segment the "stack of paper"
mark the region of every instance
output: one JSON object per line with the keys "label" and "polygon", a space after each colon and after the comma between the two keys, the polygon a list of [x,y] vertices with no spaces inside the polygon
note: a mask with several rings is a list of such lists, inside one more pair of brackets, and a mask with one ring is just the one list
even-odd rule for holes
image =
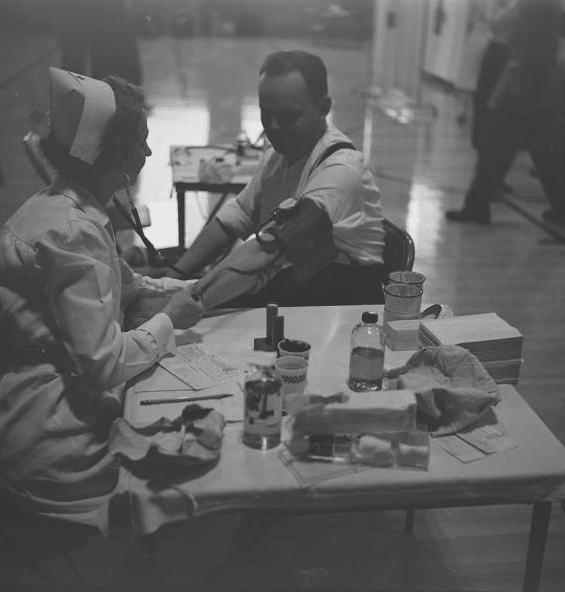
{"label": "stack of paper", "polygon": [[244,374],[244,370],[234,366],[217,355],[206,350],[203,346],[193,343],[176,347],[176,355],[169,355],[160,360],[158,364],[195,390],[199,390],[230,381]]}
{"label": "stack of paper", "polygon": [[425,346],[446,345],[458,345],[467,349],[477,357],[494,380],[498,383],[517,384],[521,366],[523,336],[518,330],[510,325],[495,313],[477,314],[451,317],[442,319],[423,319],[420,324],[419,333],[420,343]]}

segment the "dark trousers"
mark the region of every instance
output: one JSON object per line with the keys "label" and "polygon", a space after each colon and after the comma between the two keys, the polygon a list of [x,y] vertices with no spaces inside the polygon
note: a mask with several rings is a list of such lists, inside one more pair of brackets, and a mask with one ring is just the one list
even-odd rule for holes
{"label": "dark trousers", "polygon": [[317,306],[371,304],[384,304],[384,298],[382,283],[385,275],[383,265],[346,265],[333,263],[301,284],[296,284],[292,272],[292,268],[286,268],[273,277],[264,289],[256,294],[245,294],[221,305],[221,308],[240,307],[256,308],[263,307],[270,302],[275,302],[282,306]]}
{"label": "dark trousers", "polygon": [[562,119],[548,112],[542,111],[533,111],[526,113],[519,113],[512,109],[505,110],[497,109],[489,112],[488,135],[486,140],[479,150],[473,181],[465,197],[465,208],[482,213],[489,211],[489,199],[508,172],[518,151],[526,149],[531,157],[543,188],[553,210],[560,215],[565,215],[565,177],[563,167],[565,161],[563,129]]}
{"label": "dark trousers", "polygon": [[509,51],[507,45],[496,41],[491,41],[487,47],[481,61],[476,89],[473,96],[473,112],[472,145],[474,149],[479,150],[485,139],[486,127],[488,116],[488,103],[492,93],[497,84],[509,58]]}

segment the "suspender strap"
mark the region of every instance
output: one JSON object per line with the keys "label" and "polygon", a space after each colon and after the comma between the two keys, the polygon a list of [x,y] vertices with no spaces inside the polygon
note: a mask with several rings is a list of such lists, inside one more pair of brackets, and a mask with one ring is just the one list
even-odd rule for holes
{"label": "suspender strap", "polygon": [[347,142],[343,141],[344,142],[339,142],[328,147],[318,162],[316,166],[318,166],[329,157],[333,154],[339,150],[343,149],[347,149],[356,150],[355,146],[351,142]]}

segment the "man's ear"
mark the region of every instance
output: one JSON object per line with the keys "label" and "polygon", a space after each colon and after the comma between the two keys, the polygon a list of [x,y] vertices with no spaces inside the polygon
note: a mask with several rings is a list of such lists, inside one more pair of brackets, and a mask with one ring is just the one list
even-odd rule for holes
{"label": "man's ear", "polygon": [[319,109],[320,113],[324,117],[328,115],[331,109],[332,103],[332,98],[327,95],[320,101],[319,105]]}

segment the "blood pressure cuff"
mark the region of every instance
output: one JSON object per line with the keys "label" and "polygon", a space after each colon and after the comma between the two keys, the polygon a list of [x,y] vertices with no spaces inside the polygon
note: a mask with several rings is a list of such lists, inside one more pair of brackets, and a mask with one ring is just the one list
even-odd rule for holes
{"label": "blood pressure cuff", "polygon": [[334,243],[332,231],[333,227],[326,211],[309,198],[298,199],[295,206],[282,218],[276,218],[262,228],[262,233],[272,235],[274,241],[261,240],[258,233],[258,240],[267,251],[284,250],[288,261],[292,264],[292,271],[297,284],[302,283],[330,264],[334,260],[338,253]]}

